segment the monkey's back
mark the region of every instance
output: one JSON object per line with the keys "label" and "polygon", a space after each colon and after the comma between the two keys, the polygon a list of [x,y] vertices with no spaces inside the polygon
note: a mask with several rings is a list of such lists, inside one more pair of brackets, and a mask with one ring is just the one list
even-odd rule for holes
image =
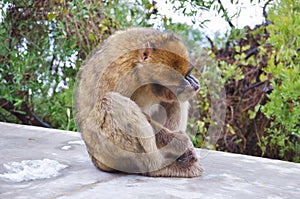
{"label": "monkey's back", "polygon": [[[80,129],[82,126],[82,124],[87,117],[94,106],[97,98],[100,97],[107,92],[114,89],[110,84],[115,82],[109,82],[101,81],[104,72],[106,71],[112,74],[116,71],[110,71],[110,65],[121,57],[129,53],[134,50],[138,49],[152,37],[161,33],[153,29],[139,28],[135,28],[125,31],[119,31],[113,35],[108,38],[99,49],[86,60],[84,64],[81,68],[79,73],[77,86],[77,90],[75,98],[76,112],[76,118]],[[98,88],[99,86],[100,83],[101,88]],[[98,84],[99,80],[101,82]]]}
{"label": "monkey's back", "polygon": [[[136,56],[131,54],[144,47],[147,42],[154,43],[159,49],[159,45],[169,40],[178,42],[185,46],[180,39],[171,33],[163,33],[155,29],[143,28],[133,28],[125,31],[119,31],[108,38],[98,50],[87,59],[82,67],[81,67],[78,78],[77,91],[75,100],[76,108],[76,119],[80,129],[82,125],[97,101],[97,98],[101,97],[106,93],[110,91],[114,91],[117,82],[126,71],[131,70],[125,67],[133,66],[136,61]],[[184,54],[187,52],[175,52],[179,49],[171,46],[167,50],[180,54]],[[181,48],[185,50],[185,47]],[[113,64],[115,68],[112,67]]]}

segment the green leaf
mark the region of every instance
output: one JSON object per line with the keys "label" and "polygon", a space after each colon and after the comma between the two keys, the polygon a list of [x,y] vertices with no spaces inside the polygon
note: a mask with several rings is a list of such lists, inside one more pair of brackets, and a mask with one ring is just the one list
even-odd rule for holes
{"label": "green leaf", "polygon": [[47,14],[47,17],[48,21],[52,21],[53,20],[57,17],[55,13],[53,12],[51,12]]}

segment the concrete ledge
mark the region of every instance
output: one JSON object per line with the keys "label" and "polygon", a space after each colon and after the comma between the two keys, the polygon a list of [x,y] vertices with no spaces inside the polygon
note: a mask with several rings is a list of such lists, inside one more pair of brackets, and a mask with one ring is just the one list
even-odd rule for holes
{"label": "concrete ledge", "polygon": [[[204,150],[198,150],[202,164],[205,170],[202,177],[189,179],[183,178],[153,178],[136,175],[112,174],[99,171],[91,163],[79,133],[35,127],[3,123],[0,124],[0,198],[110,198],[219,198],[252,198],[288,198],[300,198],[300,164],[228,153]],[[19,182],[13,181],[8,178],[10,170],[7,165],[13,166],[10,162],[24,163],[24,160],[39,160],[47,165],[51,161],[68,167],[60,169],[56,177],[50,176],[40,179],[34,173],[29,175],[29,179]],[[37,174],[42,176],[46,170]],[[26,168],[33,167],[31,162]],[[33,168],[34,172],[42,168]],[[30,176],[36,177],[30,180]]]}

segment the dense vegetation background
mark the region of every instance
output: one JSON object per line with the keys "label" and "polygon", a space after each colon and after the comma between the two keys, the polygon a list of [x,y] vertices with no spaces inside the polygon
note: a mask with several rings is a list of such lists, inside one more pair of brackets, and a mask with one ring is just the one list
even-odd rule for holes
{"label": "dense vegetation background", "polygon": [[[172,31],[184,38],[191,52],[191,59],[198,70],[193,71],[203,85],[193,103],[188,131],[196,147],[204,147],[233,152],[300,162],[300,13],[300,0],[287,0],[283,1],[267,0],[261,10],[265,18],[265,22],[254,27],[236,28],[231,21],[231,17],[220,0],[204,0],[200,1],[188,0],[167,0],[173,7],[174,12],[179,12],[198,27],[180,23],[174,23],[172,19],[160,13],[155,1],[141,0],[132,1],[116,0],[90,0],[80,1],[54,0],[50,1],[28,0],[1,0],[0,5],[1,17],[0,28],[0,121],[18,123],[77,131],[74,117],[73,93],[77,73],[83,61],[96,46],[100,46],[104,39],[119,29],[125,29],[132,26],[151,27]],[[223,17],[231,29],[224,35],[210,38],[199,31],[207,19],[198,17],[200,12],[213,11]],[[239,1],[231,0],[232,5]],[[248,0],[254,3],[259,1]],[[218,133],[211,134],[214,130]]]}

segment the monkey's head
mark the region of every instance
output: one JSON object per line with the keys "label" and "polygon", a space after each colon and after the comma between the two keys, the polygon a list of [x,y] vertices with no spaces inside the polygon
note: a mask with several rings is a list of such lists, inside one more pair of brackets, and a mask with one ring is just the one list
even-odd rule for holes
{"label": "monkey's head", "polygon": [[139,49],[136,53],[137,61],[134,70],[139,81],[143,84],[149,83],[146,87],[150,88],[154,95],[158,97],[160,101],[171,102],[179,100],[181,101],[185,101],[195,94],[195,93],[199,88],[199,81],[190,74],[193,68],[190,63],[188,54],[185,46],[179,38],[169,33],[164,33],[159,35],[158,35],[145,44],[143,48]]}

